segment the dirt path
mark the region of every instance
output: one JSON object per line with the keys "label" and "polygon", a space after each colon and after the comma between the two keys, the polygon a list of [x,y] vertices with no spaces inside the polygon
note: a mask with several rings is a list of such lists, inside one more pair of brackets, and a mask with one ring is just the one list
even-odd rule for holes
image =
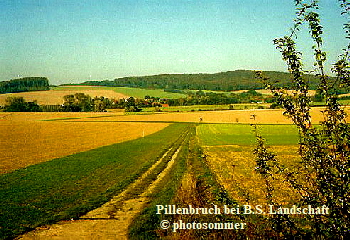
{"label": "dirt path", "polygon": [[[95,239],[104,240],[118,240],[127,239],[128,228],[131,223],[133,218],[145,207],[145,205],[150,199],[149,195],[153,193],[155,187],[157,187],[166,174],[170,171],[181,148],[181,146],[174,152],[174,147],[169,149],[160,159],[137,180],[121,193],[105,204],[81,217],[79,220],[63,221],[57,223],[49,226],[40,227],[34,230],[16,238],[26,240],[31,239],[40,240],[55,239],[70,240],[87,239],[91,240]],[[158,174],[156,179],[151,182],[146,188],[142,184],[155,168],[169,157],[172,157],[162,172]],[[135,191],[139,194],[135,196]]]}

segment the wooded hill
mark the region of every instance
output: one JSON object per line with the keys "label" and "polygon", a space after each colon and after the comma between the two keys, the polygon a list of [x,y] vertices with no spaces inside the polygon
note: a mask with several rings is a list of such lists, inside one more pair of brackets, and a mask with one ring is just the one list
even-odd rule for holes
{"label": "wooded hill", "polygon": [[26,78],[15,79],[7,81],[0,82],[0,94],[5,93],[12,93],[21,92],[34,91],[45,90],[49,90],[49,82],[47,78],[45,77],[24,77]]}
{"label": "wooded hill", "polygon": [[[263,85],[256,79],[254,71],[248,70],[235,70],[237,71],[232,71],[209,74],[163,74],[150,76],[134,77],[128,77],[118,78],[112,81],[107,80],[101,81],[87,81],[81,84],[82,85],[102,86],[121,87],[154,88],[152,89],[179,90],[189,89],[196,90],[217,90],[222,91],[243,90],[262,89]],[[289,73],[273,71],[267,71],[263,73],[273,81],[271,82],[279,81],[277,85],[290,86],[290,75]],[[311,89],[316,89],[317,78],[313,75],[305,75],[305,79],[309,81]]]}

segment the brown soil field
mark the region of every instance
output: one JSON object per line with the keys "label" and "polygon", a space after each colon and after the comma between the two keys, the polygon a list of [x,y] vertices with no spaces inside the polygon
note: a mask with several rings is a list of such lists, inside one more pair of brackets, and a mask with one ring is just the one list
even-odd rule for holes
{"label": "brown soil field", "polygon": [[53,116],[58,117],[95,117],[101,115],[83,114],[75,113],[71,114],[57,113],[38,113],[0,113],[0,129],[1,133],[0,144],[0,174],[8,172],[34,164],[53,159],[111,144],[134,139],[157,132],[170,124],[164,123],[135,123],[113,122],[73,122],[51,121],[39,121]]}
{"label": "brown soil field", "polygon": [[74,94],[78,92],[87,94],[93,97],[98,96],[102,96],[106,97],[110,99],[116,99],[125,98],[129,97],[121,93],[117,93],[112,90],[96,90],[86,89],[82,88],[81,90],[58,90],[38,91],[18,93],[14,93],[0,94],[0,105],[5,105],[5,98],[12,96],[19,97],[23,97],[27,101],[32,101],[36,100],[39,105],[54,105],[63,104],[63,98],[65,95]]}

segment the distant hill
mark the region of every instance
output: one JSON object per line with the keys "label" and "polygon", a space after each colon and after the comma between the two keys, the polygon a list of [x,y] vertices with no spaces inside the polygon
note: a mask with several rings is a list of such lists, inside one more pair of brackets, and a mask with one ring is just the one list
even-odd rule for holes
{"label": "distant hill", "polygon": [[[262,89],[263,86],[255,77],[254,71],[248,70],[235,70],[237,71],[232,71],[209,74],[163,74],[150,76],[132,77],[128,77],[118,78],[111,81],[107,80],[101,81],[87,81],[81,84],[82,85],[102,86],[121,87],[128,87],[147,88],[171,90],[177,89],[182,90],[186,89],[199,90],[213,90],[226,91],[239,90]],[[290,75],[289,73],[273,71],[267,71],[263,73],[272,80],[270,81],[278,81],[280,85],[286,86],[290,85]],[[306,79],[309,81],[311,89],[316,89],[317,83],[317,78],[312,75],[305,75]]]}
{"label": "distant hill", "polygon": [[14,80],[4,81],[0,82],[0,94],[5,93],[14,93],[23,92],[34,91],[45,90],[49,90],[49,82],[47,78],[45,77],[24,77],[26,78],[12,79]]}

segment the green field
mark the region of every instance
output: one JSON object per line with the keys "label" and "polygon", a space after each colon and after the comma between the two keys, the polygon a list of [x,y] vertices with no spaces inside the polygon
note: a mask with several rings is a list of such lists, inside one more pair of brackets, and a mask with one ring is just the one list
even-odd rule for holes
{"label": "green field", "polygon": [[[238,124],[201,124],[197,129],[197,133],[199,136],[202,145],[210,146],[221,145],[250,145],[254,144],[256,140],[252,125]],[[268,145],[292,145],[297,144],[299,139],[297,130],[294,125],[258,125],[258,130],[262,136],[266,139]]]}
{"label": "green field", "polygon": [[76,154],[35,165],[6,174],[0,176],[0,197],[1,201],[0,210],[0,239],[5,239],[32,229],[40,225],[51,223],[64,219],[76,218],[82,214],[99,206],[120,192],[151,166],[176,140],[181,132],[185,131],[187,124],[172,124],[163,130],[145,137]]}
{"label": "green field", "polygon": [[118,93],[121,93],[125,95],[130,96],[137,98],[142,98],[142,99],[146,96],[156,97],[163,98],[171,99],[182,98],[186,97],[187,95],[179,93],[175,93],[167,92],[161,89],[143,89],[139,88],[121,87],[100,87],[80,86],[81,87],[73,86],[62,86],[60,87],[55,87],[51,89],[54,90],[79,90],[83,89],[88,90],[112,90]]}

